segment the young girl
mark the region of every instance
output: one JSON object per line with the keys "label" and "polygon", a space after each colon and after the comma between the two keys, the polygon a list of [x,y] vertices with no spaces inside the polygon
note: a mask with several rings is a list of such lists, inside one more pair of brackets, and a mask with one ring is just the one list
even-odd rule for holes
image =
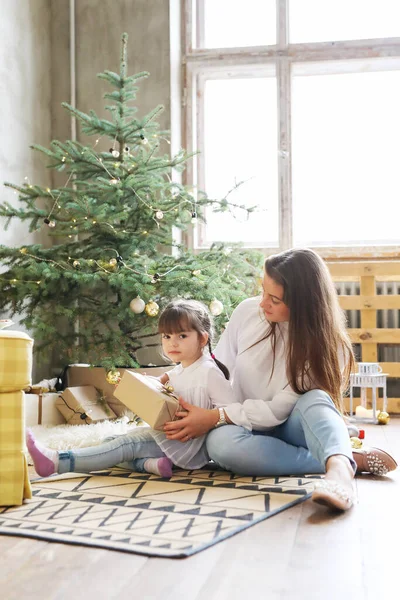
{"label": "young girl", "polygon": [[[77,472],[88,472],[105,469],[118,465],[140,472],[154,473],[163,477],[171,477],[173,465],[186,469],[198,469],[208,463],[209,459],[206,449],[204,435],[193,439],[183,431],[182,441],[168,440],[163,432],[140,427],[124,435],[106,439],[100,446],[60,452],[43,447],[35,440],[31,430],[27,431],[27,446],[34,463],[36,472],[41,476],[48,476],[54,473]],[[194,300],[175,300],[168,305],[160,316],[158,329],[161,335],[163,352],[177,366],[160,377],[161,383],[171,385],[176,395],[181,396],[188,402],[201,408],[212,409],[234,401],[227,368],[213,356],[211,346],[213,328],[210,314],[203,304]]]}

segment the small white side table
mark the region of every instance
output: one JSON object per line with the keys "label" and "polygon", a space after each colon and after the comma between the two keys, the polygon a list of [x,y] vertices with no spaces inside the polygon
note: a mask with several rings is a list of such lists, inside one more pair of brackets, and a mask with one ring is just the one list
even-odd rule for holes
{"label": "small white side table", "polygon": [[[381,387],[383,390],[383,406],[382,411],[387,412],[387,385],[386,380],[387,374],[382,372],[376,373],[361,373],[359,372],[350,374],[350,417],[354,420],[365,422],[370,422],[377,423],[377,400],[378,396],[377,391]],[[353,414],[353,388],[358,387],[360,388],[361,406],[366,409],[367,405],[367,390],[368,388],[372,389],[372,418],[368,417],[361,417],[356,415],[356,413]]]}

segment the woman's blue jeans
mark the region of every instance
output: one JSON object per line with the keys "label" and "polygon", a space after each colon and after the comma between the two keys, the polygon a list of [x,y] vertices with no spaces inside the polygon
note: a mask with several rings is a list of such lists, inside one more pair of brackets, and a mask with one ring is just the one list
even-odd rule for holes
{"label": "woman's blue jeans", "polygon": [[59,452],[59,458],[58,473],[74,472],[83,473],[87,473],[114,467],[117,465],[139,472],[145,472],[144,463],[147,458],[155,458],[164,457],[165,455],[154,440],[150,432],[149,428],[139,427],[123,435],[120,435],[108,438],[99,445],[91,447]]}
{"label": "woman's blue jeans", "polygon": [[313,390],[300,397],[286,422],[268,432],[249,431],[242,427],[233,425],[224,426],[211,431],[207,437],[207,448],[210,458],[222,468],[238,474],[259,476],[300,475],[315,473],[324,473],[327,459],[334,455],[343,455],[348,457],[355,472],[356,466],[352,456],[351,444],[347,428],[342,417],[335,407],[328,394],[320,390]]}

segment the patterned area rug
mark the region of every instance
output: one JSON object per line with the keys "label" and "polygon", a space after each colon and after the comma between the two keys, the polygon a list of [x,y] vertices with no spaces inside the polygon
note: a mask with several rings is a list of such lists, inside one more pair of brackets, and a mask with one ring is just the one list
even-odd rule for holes
{"label": "patterned area rug", "polygon": [[313,482],[319,476],[265,478],[239,476],[223,471],[200,470],[192,471],[177,471],[171,479],[163,479],[154,475],[140,474],[116,468],[88,475],[66,474],[33,481],[33,498],[20,507],[0,507],[0,533],[111,549],[161,557],[185,557],[200,551],[309,498],[313,488]]}

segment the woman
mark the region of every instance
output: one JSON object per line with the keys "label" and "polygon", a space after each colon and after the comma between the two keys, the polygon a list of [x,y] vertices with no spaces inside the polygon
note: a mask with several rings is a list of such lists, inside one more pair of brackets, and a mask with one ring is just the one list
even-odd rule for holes
{"label": "woman", "polygon": [[166,438],[184,441],[208,432],[207,447],[211,459],[223,468],[240,474],[257,476],[278,475],[299,475],[309,473],[326,473],[325,478],[317,483],[312,497],[314,501],[341,510],[348,510],[353,504],[353,480],[355,472],[366,471],[381,475],[396,468],[397,464],[391,456],[379,449],[352,451],[347,429],[341,413],[342,395],[348,384],[350,372],[354,365],[354,358],[344,319],[328,269],[322,259],[310,249],[292,249],[266,259],[262,297],[245,300],[235,310],[230,321],[215,350],[215,355],[230,369],[236,401],[222,409],[208,410],[192,406],[182,400],[182,407],[190,414],[165,425]]}

